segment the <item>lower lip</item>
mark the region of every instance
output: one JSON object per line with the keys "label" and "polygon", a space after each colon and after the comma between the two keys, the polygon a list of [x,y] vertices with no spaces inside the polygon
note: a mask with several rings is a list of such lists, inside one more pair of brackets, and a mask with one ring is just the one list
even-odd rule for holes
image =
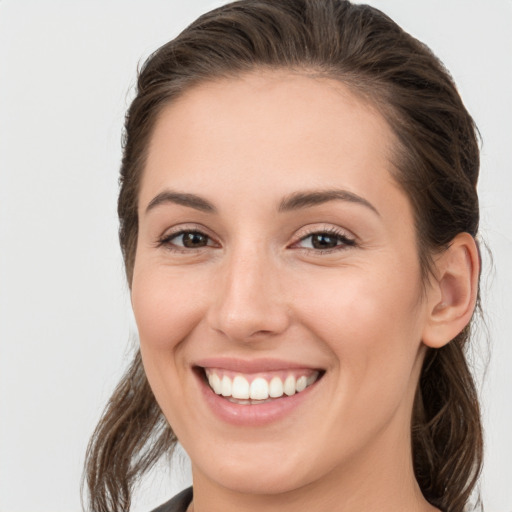
{"label": "lower lip", "polygon": [[304,390],[291,396],[287,396],[263,403],[246,405],[234,403],[221,396],[216,394],[205,381],[201,374],[196,375],[199,381],[201,392],[208,406],[217,417],[223,421],[238,426],[260,426],[276,422],[284,418],[300,406],[315,390],[320,379]]}

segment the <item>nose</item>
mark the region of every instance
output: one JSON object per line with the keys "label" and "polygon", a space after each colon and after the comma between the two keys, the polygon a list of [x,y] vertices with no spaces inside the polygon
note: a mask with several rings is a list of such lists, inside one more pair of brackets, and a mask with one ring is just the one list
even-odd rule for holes
{"label": "nose", "polygon": [[285,300],[280,270],[275,262],[261,251],[256,251],[252,247],[234,252],[223,263],[222,269],[215,278],[216,287],[207,316],[210,327],[232,340],[240,342],[248,342],[265,339],[283,333],[287,328],[290,322],[289,308]]}

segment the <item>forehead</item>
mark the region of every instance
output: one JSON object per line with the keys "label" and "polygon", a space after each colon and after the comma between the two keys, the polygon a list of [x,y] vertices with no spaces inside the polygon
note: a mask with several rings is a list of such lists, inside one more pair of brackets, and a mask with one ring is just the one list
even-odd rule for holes
{"label": "forehead", "polygon": [[191,88],[163,109],[155,125],[142,184],[140,205],[148,204],[152,196],[171,182],[174,188],[188,189],[200,183],[221,197],[227,184],[250,196],[260,191],[269,195],[269,186],[277,195],[289,193],[291,187],[343,187],[356,193],[363,191],[367,196],[377,195],[383,185],[397,186],[391,174],[390,154],[394,144],[393,134],[385,119],[372,104],[354,93],[345,84],[333,79],[283,71],[252,72],[240,77],[207,82]]}

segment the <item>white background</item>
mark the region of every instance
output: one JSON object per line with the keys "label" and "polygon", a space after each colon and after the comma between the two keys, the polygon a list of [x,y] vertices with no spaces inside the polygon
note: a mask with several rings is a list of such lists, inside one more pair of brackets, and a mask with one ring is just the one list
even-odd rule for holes
{"label": "white background", "polygon": [[[134,330],[117,238],[116,199],[122,118],[132,96],[136,65],[153,50],[173,37],[199,14],[223,2],[207,0],[0,0],[0,512],[55,512],[80,510],[79,486],[85,448],[89,436],[130,355]],[[512,512],[512,326],[512,18],[512,0],[373,0],[372,4],[384,10],[408,31],[428,44],[450,69],[483,135],[481,193],[483,237],[494,253],[494,270],[490,271],[489,258],[485,258],[485,305],[491,336],[491,361],[482,391],[487,447],[486,465],[481,484],[487,512]],[[171,476],[163,470],[145,482],[137,495],[135,511],[146,512],[187,484],[189,476],[178,467]]]}

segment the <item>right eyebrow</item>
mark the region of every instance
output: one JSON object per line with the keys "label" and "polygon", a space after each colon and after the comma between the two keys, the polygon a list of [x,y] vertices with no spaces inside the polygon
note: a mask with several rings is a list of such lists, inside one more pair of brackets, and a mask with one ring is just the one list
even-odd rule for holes
{"label": "right eyebrow", "polygon": [[170,203],[176,204],[192,208],[204,212],[213,213],[217,213],[217,210],[214,205],[204,198],[194,194],[178,192],[169,190],[165,190],[154,197],[147,206],[145,212],[146,213],[158,206],[163,204]]}

